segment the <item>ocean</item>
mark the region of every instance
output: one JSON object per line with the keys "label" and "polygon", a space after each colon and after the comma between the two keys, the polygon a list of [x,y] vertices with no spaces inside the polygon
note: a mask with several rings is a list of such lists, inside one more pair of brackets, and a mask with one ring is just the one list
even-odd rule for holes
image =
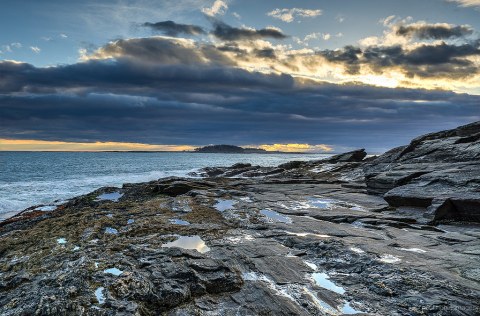
{"label": "ocean", "polygon": [[85,194],[103,186],[114,186],[118,187],[125,183],[145,182],[169,176],[187,176],[191,172],[207,166],[228,166],[240,162],[247,162],[254,165],[267,166],[274,166],[292,160],[308,160],[324,158],[330,156],[323,154],[212,154],[177,152],[146,153],[128,152],[0,152],[0,220],[7,218],[22,210],[31,206],[40,204],[51,205],[79,195]]}

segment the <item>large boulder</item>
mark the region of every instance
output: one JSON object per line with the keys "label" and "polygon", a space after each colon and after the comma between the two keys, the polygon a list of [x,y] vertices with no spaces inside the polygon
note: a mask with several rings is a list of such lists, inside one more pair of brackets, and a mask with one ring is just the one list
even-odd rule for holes
{"label": "large boulder", "polygon": [[359,162],[363,160],[366,156],[367,154],[364,149],[359,149],[357,150],[352,151],[345,153],[339,154],[326,159],[326,161],[330,163],[349,162]]}

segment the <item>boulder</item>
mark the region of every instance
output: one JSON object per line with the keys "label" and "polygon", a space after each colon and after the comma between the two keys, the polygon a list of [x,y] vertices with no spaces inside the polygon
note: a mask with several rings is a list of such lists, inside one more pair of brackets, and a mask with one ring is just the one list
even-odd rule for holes
{"label": "boulder", "polygon": [[302,161],[291,161],[286,163],[278,165],[278,169],[279,168],[286,170],[289,170],[296,169],[304,165],[306,163]]}
{"label": "boulder", "polygon": [[359,162],[363,160],[366,156],[367,154],[364,149],[359,149],[353,151],[336,155],[330,158],[326,159],[326,161],[330,163],[347,162]]}

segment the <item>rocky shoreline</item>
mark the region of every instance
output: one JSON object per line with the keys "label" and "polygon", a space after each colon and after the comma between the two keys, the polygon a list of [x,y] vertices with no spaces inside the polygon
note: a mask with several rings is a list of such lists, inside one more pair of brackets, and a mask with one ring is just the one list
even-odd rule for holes
{"label": "rocky shoreline", "polygon": [[188,178],[167,178],[146,183],[126,184],[121,188],[102,188],[56,207],[36,206],[0,223],[0,315],[341,315],[345,314],[388,315],[479,315],[480,308],[480,121],[456,129],[422,136],[403,146],[376,157],[367,158],[364,149],[322,160],[304,162],[294,161],[274,167],[261,167],[242,164],[221,168],[206,168]]}

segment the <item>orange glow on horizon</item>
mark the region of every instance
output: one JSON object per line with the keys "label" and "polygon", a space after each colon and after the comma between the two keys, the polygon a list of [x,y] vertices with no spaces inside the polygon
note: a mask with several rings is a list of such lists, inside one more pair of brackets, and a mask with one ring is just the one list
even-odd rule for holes
{"label": "orange glow on horizon", "polygon": [[331,146],[323,144],[314,145],[306,144],[291,143],[287,144],[264,144],[257,147],[268,151],[272,151],[293,152],[330,152],[334,150]]}
{"label": "orange glow on horizon", "polygon": [[93,142],[89,143],[85,142],[71,142],[55,141],[33,140],[22,140],[0,139],[0,151],[179,151],[192,150],[196,147],[188,145],[155,145],[138,143],[116,142]]}
{"label": "orange glow on horizon", "polygon": [[[186,145],[158,145],[138,143],[118,142],[72,142],[56,141],[34,140],[22,140],[0,139],[0,151],[89,151],[176,151],[192,151],[198,146]],[[328,145],[322,144],[315,145],[294,143],[284,144],[277,144],[246,145],[241,147],[249,147],[260,148],[269,151],[294,152],[329,152],[333,151],[333,147]]]}

